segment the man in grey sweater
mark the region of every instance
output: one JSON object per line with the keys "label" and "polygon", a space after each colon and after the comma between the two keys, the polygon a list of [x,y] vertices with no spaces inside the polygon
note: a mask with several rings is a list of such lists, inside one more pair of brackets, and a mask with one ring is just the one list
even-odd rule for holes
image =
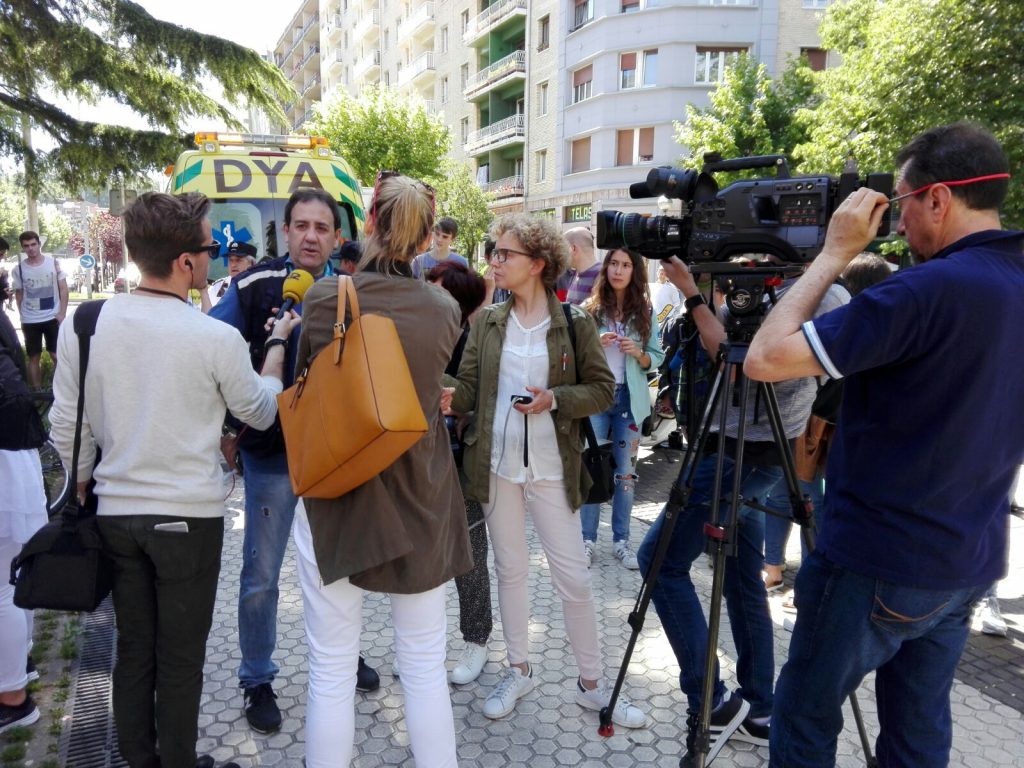
{"label": "man in grey sweater", "polygon": [[[208,219],[209,200],[197,193],[177,197],[147,192],[125,212],[126,243],[143,276],[137,291],[107,300],[98,318],[88,366],[79,468],[80,494],[89,478],[96,480],[99,522],[105,552],[114,564],[113,597],[118,629],[118,659],[113,676],[113,697],[120,752],[131,768],[213,768],[213,759],[195,753],[206,643],[212,620],[224,531],[223,487],[217,455],[225,409],[257,429],[274,423],[286,341],[298,318],[292,314],[277,322],[268,341],[262,377],[251,368],[247,345],[234,329],[190,308],[188,290],[205,288],[210,258],[216,247]],[[79,386],[79,342],[70,324],[62,327],[58,343],[61,364],[55,371],[51,434],[65,462],[71,461]]]}

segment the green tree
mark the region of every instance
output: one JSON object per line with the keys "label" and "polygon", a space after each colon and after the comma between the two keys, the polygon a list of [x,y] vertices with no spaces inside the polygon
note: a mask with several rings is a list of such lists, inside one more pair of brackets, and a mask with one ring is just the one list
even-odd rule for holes
{"label": "green tree", "polygon": [[[150,169],[162,167],[188,145],[182,131],[197,118],[215,119],[237,129],[242,127],[229,108],[248,103],[283,121],[280,104],[295,94],[279,69],[261,58],[257,52],[226,40],[157,20],[132,0],[14,0],[0,4],[0,51],[4,52],[0,80],[0,152],[26,161],[32,186],[37,190],[42,177],[51,174],[70,190],[107,186],[111,179],[133,179]],[[104,98],[112,98],[150,120],[150,131],[77,120],[53,104],[47,93],[95,103]],[[57,148],[44,152],[27,147],[22,138],[19,115],[28,115],[33,125],[50,136]],[[211,76],[223,86],[225,104],[206,94],[204,79]]]}
{"label": "green tree", "polygon": [[40,223],[40,235],[46,238],[45,250],[52,254],[62,253],[66,250],[72,235],[72,227],[70,222],[61,212],[51,208],[41,208],[39,215]]}
{"label": "green tree", "polygon": [[12,176],[0,176],[0,234],[12,247],[12,252],[18,250],[17,237],[25,229],[26,213],[23,187]]}
{"label": "green tree", "polygon": [[[1020,43],[1024,20],[1024,3],[993,0],[844,0],[833,4],[821,24],[822,45],[841,54],[842,64],[821,74],[819,89],[821,100],[816,109],[802,111],[798,118],[808,131],[808,140],[795,150],[811,167],[836,173],[851,152],[863,171],[893,170],[893,155],[915,134],[935,126],[966,119],[982,123],[1000,139],[1010,158],[1011,169],[1024,166],[1024,47]],[[1014,178],[1004,213],[1009,225],[1024,226],[1024,183]]]}
{"label": "green tree", "polygon": [[383,169],[399,171],[404,174],[426,180],[440,178],[441,164],[451,145],[450,131],[438,118],[430,113],[421,101],[412,100],[389,89],[369,87],[356,97],[343,94],[328,106],[318,107],[311,123],[311,132],[327,137],[333,150],[350,162],[363,186],[373,186],[377,172]]}
{"label": "green tree", "polygon": [[478,246],[484,239],[493,216],[488,207],[490,196],[482,190],[476,181],[474,175],[468,166],[447,159],[442,163],[440,175],[432,182],[436,188],[437,216],[449,216],[458,222],[458,233],[453,249],[471,259],[475,253]]}
{"label": "green tree", "polygon": [[[805,139],[805,131],[793,118],[795,111],[814,102],[814,88],[813,75],[805,58],[791,60],[781,78],[775,81],[770,78],[765,65],[742,53],[726,71],[724,81],[710,94],[710,106],[702,108],[687,104],[685,122],[675,122],[676,141],[689,149],[690,155],[682,160],[684,167],[698,169],[702,166],[704,152],[718,152],[725,158],[778,154],[790,156],[795,146]],[[761,170],[734,174],[722,174],[720,183],[742,176],[764,174]]]}

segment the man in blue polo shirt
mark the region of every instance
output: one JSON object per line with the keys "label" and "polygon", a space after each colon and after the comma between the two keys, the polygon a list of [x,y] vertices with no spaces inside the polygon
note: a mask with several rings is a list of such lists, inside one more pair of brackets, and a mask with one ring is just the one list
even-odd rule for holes
{"label": "man in blue polo shirt", "polygon": [[[823,252],[768,317],[750,347],[744,371],[765,382],[826,373],[846,381],[839,425],[828,463],[829,524],[796,579],[797,618],[787,662],[777,683],[771,733],[771,766],[834,766],[843,700],[875,669],[880,730],[875,749],[881,766],[942,766],[948,763],[952,732],[949,698],[954,672],[967,638],[973,605],[1006,570],[1009,489],[1024,450],[1024,369],[1016,362],[1024,319],[1024,233],[1002,231],[998,212],[1008,189],[1008,161],[997,141],[978,125],[959,123],[921,133],[897,154],[900,177],[893,200],[863,188],[840,205],[832,220]],[[901,205],[897,233],[904,235],[918,264],[860,293],[848,305],[811,321],[811,310],[849,261],[871,241],[890,202]]]}
{"label": "man in blue polo shirt", "polygon": [[[245,530],[239,594],[238,616],[241,657],[238,680],[243,691],[245,714],[250,727],[263,734],[278,731],[283,720],[271,684],[279,670],[271,657],[275,648],[279,576],[297,502],[288,475],[284,440],[279,420],[267,430],[242,429],[238,441],[245,481]],[[293,193],[284,209],[284,231],[290,251],[286,255],[257,265],[235,279],[221,300],[210,311],[211,316],[236,327],[249,345],[251,360],[257,371],[262,364],[269,333],[265,327],[266,318],[281,304],[283,282],[294,269],[304,269],[318,279],[335,273],[329,260],[340,235],[341,215],[337,204],[329,194],[318,188],[302,188]],[[283,386],[288,388],[294,382],[298,328],[286,349]],[[366,691],[379,687],[379,676],[360,659],[356,689]]]}

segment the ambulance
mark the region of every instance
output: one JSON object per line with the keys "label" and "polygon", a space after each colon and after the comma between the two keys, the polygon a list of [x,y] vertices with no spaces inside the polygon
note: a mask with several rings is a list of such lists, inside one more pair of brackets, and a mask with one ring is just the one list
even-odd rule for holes
{"label": "ambulance", "polygon": [[284,255],[288,249],[283,227],[284,208],[291,194],[300,187],[317,187],[325,190],[338,202],[341,212],[341,242],[356,238],[362,228],[365,217],[360,186],[349,164],[331,152],[326,138],[317,136],[243,134],[222,132],[200,132],[195,134],[196,149],[183,152],[167,171],[170,194],[201,192],[211,199],[210,222],[213,236],[221,245],[221,258],[210,263],[210,280],[225,276],[227,267],[226,249],[235,240],[250,243],[258,249],[257,261]]}

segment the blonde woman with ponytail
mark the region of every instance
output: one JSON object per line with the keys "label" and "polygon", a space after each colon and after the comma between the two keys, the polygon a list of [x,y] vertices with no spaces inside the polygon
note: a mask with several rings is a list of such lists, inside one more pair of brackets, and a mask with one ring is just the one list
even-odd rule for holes
{"label": "blonde woman with ponytail", "polygon": [[[455,733],[446,670],[445,582],[472,569],[472,560],[464,505],[444,420],[440,414],[441,379],[460,334],[460,309],[447,292],[412,277],[411,260],[428,246],[434,221],[433,190],[414,179],[382,172],[378,178],[364,234],[363,253],[354,281],[362,313],[382,314],[395,322],[429,428],[427,435],[390,467],[369,482],[334,500],[306,499],[296,513],[294,530],[309,652],[309,685],[305,731],[307,768],[348,768],[353,755],[355,690],[364,591],[389,592],[397,658],[401,668],[407,730],[417,768],[447,768],[456,765]],[[320,280],[305,296],[303,328],[298,357],[300,364],[312,359],[331,340],[337,305],[337,277]]]}

